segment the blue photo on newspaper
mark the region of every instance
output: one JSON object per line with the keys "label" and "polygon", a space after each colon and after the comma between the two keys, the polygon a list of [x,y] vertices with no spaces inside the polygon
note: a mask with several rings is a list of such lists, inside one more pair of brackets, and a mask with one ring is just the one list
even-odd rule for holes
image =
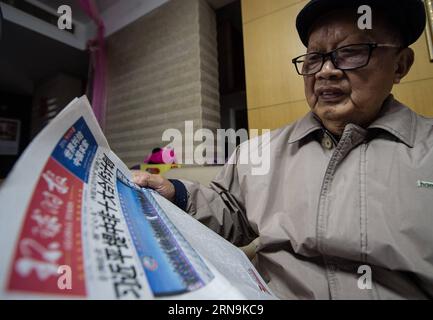
{"label": "blue photo on newspaper", "polygon": [[87,183],[91,166],[98,146],[96,141],[92,133],[83,117],[80,117],[64,134],[56,146],[52,154],[53,158],[56,160],[77,177]]}
{"label": "blue photo on newspaper", "polygon": [[179,232],[155,200],[149,190],[140,188],[131,183],[121,172],[117,170],[117,188],[123,213],[149,284],[155,297],[161,297],[175,295],[190,292],[201,288],[214,278],[214,276],[202,259]]}

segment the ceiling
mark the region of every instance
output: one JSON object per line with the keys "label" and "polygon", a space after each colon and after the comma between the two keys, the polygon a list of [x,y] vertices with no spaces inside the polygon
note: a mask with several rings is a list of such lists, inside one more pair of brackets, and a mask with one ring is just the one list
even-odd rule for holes
{"label": "ceiling", "polygon": [[234,0],[207,0],[208,3],[215,9],[219,9],[229,4],[230,3],[236,1]]}
{"label": "ceiling", "polygon": [[[48,6],[57,11],[57,8],[62,5],[66,4],[70,6],[72,10],[73,19],[80,22],[85,23],[89,22],[90,20],[86,14],[82,10],[77,0],[71,0],[67,1],[63,0],[38,0],[38,2]],[[96,4],[101,12],[105,11],[107,9],[121,0],[96,0]]]}
{"label": "ceiling", "polygon": [[[42,3],[56,10],[60,5],[67,4],[71,7],[74,19],[80,22],[86,23],[90,20],[86,15],[81,9],[78,3],[78,0],[71,0],[67,1],[63,0],[38,0],[38,2]],[[95,0],[96,4],[101,12],[103,12],[112,6],[121,1],[129,1],[127,0]],[[218,9],[236,0],[206,0],[214,9]],[[141,1],[147,1],[143,0]]]}

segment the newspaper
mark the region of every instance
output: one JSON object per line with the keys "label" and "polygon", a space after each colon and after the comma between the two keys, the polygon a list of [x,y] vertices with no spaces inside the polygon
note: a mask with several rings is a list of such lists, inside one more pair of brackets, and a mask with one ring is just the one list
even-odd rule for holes
{"label": "newspaper", "polygon": [[131,173],[124,163],[112,152],[93,114],[87,98],[83,97],[73,101],[40,133],[26,150],[0,189],[0,246],[1,250],[0,271],[0,299],[276,299],[243,252],[213,232],[152,190],[139,187],[131,182]]}

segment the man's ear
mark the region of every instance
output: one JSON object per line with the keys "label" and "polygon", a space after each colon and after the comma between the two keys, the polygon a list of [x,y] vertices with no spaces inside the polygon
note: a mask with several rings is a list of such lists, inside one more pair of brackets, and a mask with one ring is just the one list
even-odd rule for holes
{"label": "man's ear", "polygon": [[400,82],[409,72],[414,62],[414,51],[410,48],[404,48],[403,50],[399,52],[397,57],[395,69],[394,82],[396,84],[400,83]]}

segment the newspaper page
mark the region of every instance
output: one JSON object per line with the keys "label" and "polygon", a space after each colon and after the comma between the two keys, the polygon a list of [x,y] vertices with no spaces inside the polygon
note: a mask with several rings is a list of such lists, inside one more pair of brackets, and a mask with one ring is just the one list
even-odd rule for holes
{"label": "newspaper page", "polygon": [[0,246],[1,250],[0,273],[0,299],[276,299],[243,252],[213,232],[152,190],[139,187],[132,183],[129,169],[111,150],[93,114],[87,98],[83,97],[73,101],[40,133],[26,150],[0,189]]}

